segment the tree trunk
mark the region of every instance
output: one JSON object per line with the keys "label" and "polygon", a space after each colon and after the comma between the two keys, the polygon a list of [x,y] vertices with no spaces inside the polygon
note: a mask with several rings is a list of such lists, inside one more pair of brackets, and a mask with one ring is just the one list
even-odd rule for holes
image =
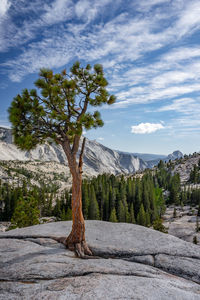
{"label": "tree trunk", "polygon": [[79,164],[77,164],[75,156],[69,155],[69,151],[67,151],[65,147],[63,147],[67,156],[72,177],[72,221],[73,223],[71,232],[64,242],[67,248],[71,250],[76,252],[77,256],[82,258],[88,255],[93,255],[86,243],[85,238],[85,224],[83,215],[82,210],[82,166],[83,162],[82,159],[85,142],[84,138],[81,151],[79,160]]}

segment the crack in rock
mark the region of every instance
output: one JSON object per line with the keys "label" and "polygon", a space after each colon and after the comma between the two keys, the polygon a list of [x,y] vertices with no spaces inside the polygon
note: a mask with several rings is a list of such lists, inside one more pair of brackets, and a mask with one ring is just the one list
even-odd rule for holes
{"label": "crack in rock", "polygon": [[[107,259],[121,259],[127,261],[139,263],[151,266],[164,271],[170,274],[175,275],[179,277],[185,278],[200,284],[200,276],[199,272],[200,266],[200,262],[199,257],[194,255],[188,256],[184,256],[177,254],[171,254],[163,252],[143,254],[134,253],[134,249],[125,251],[117,249],[112,248],[104,250],[95,247],[89,246],[96,257]],[[26,241],[31,242],[44,247],[49,247],[44,250],[39,251],[35,253],[30,253],[26,254],[21,257],[15,258],[8,261],[0,264],[0,268],[5,268],[5,266],[9,267],[11,264],[23,262],[39,255],[53,255],[57,253],[62,254],[64,247],[58,248],[54,245],[58,243],[57,237],[48,235],[44,236],[38,235],[18,235],[14,236],[10,235],[0,236],[0,239],[18,239]],[[82,274],[76,275],[69,274],[68,276],[60,277],[56,277],[59,278],[64,278],[72,276],[84,276],[95,273],[102,274],[118,275],[127,276],[134,276],[149,277],[147,276],[139,275],[135,273],[127,273],[91,272],[87,272]],[[189,270],[189,264],[194,263],[194,270]],[[37,277],[39,278],[33,278],[36,280],[42,280],[44,279]],[[45,280],[52,280],[56,278],[46,278]],[[14,252],[11,248],[9,252]],[[53,243],[49,241],[49,240],[53,240]],[[48,239],[48,241],[44,240]]]}
{"label": "crack in rock", "polygon": [[111,272],[93,271],[88,271],[90,272],[86,272],[75,274],[71,274],[54,277],[34,277],[34,279],[27,280],[19,279],[21,278],[15,279],[0,279],[0,282],[14,282],[31,284],[37,283],[40,281],[50,281],[59,279],[68,278],[84,277],[90,275],[104,275],[123,276],[131,276],[145,278],[154,278],[153,276],[143,275],[133,272],[123,273],[125,272]]}

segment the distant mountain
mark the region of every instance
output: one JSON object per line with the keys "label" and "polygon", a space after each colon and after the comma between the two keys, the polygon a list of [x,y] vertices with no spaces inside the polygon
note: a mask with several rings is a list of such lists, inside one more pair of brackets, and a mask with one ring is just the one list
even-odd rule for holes
{"label": "distant mountain", "polygon": [[[104,146],[95,141],[91,141],[87,139],[86,142],[84,158],[84,165],[83,170],[87,175],[94,176],[99,174],[106,173],[118,174],[123,173],[125,174],[134,173],[139,170],[144,170],[148,165],[141,159],[131,154],[119,153]],[[65,154],[62,149],[60,145],[52,144],[45,143],[44,145],[40,145],[35,149],[31,151],[22,151],[17,148],[13,143],[12,135],[10,129],[0,127],[0,160],[9,160],[32,161],[37,160],[45,162],[48,161],[54,161],[63,164],[68,165],[67,160]]]}
{"label": "distant mountain", "polygon": [[[84,157],[84,165],[83,169],[85,173],[90,176],[95,176],[104,173],[111,173],[116,175],[121,173],[128,174],[135,173],[136,171],[143,170],[146,168],[151,168],[156,165],[161,159],[165,161],[174,160],[183,157],[183,154],[177,150],[167,156],[154,154],[129,153],[113,150],[95,141],[92,141],[87,139],[86,142]],[[68,163],[65,154],[60,145],[46,143],[42,145],[37,146],[37,148],[31,151],[20,151],[13,143],[13,139],[11,129],[0,127],[0,160],[39,161],[43,162],[52,161],[67,165]]]}
{"label": "distant mountain", "polygon": [[183,153],[178,150],[174,151],[171,155],[170,153],[167,157],[167,160],[173,160],[182,158],[184,156]]}
{"label": "distant mountain", "polygon": [[169,156],[160,157],[156,159],[147,161],[146,163],[147,163],[149,168],[151,168],[157,165],[158,165],[159,161],[162,160],[165,162],[168,162],[170,160],[174,160],[182,158],[184,156],[183,153],[178,150],[175,151],[171,154],[167,155]]}
{"label": "distant mountain", "polygon": [[182,158],[184,156],[182,152],[178,150],[176,150],[171,154],[167,155],[157,154],[139,153],[132,153],[117,151],[118,153],[123,154],[129,154],[139,158],[143,160],[146,164],[148,168],[151,168],[155,166],[159,163],[160,160],[167,162],[170,160],[174,160]]}
{"label": "distant mountain", "polygon": [[139,153],[133,153],[134,155],[142,159],[147,162],[150,161],[154,160],[158,160],[165,159],[166,157],[166,155],[159,154],[155,154]]}

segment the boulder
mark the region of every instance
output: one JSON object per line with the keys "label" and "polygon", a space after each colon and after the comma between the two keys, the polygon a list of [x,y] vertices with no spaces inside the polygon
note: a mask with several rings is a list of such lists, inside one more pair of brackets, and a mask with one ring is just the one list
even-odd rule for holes
{"label": "boulder", "polygon": [[86,238],[93,252],[98,258],[84,259],[76,258],[74,254],[55,241],[54,237],[67,235],[71,229],[71,222],[61,222],[51,223],[13,230],[8,232],[0,233],[0,299],[110,299],[135,299],[139,300],[168,299],[200,299],[200,247],[166,234],[134,224],[113,223],[98,221],[86,221]]}

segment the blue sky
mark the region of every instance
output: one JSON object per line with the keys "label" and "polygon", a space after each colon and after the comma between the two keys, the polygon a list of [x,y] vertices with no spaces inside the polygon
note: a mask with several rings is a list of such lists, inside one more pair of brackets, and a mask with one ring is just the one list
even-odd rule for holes
{"label": "blue sky", "polygon": [[166,154],[178,149],[185,153],[192,153],[200,150],[199,137],[200,131],[200,0],[125,0],[76,0],[0,0],[0,122],[0,126],[9,126],[7,111],[13,97],[25,87],[32,88],[40,67],[47,67],[57,71],[68,68],[78,59],[84,64],[89,63],[93,64],[98,63],[103,64],[106,76],[109,82],[109,91],[117,96],[117,102],[111,107],[104,107],[100,109],[105,124],[103,128],[86,132],[86,137],[94,139],[111,148],[131,152],[155,153]]}

